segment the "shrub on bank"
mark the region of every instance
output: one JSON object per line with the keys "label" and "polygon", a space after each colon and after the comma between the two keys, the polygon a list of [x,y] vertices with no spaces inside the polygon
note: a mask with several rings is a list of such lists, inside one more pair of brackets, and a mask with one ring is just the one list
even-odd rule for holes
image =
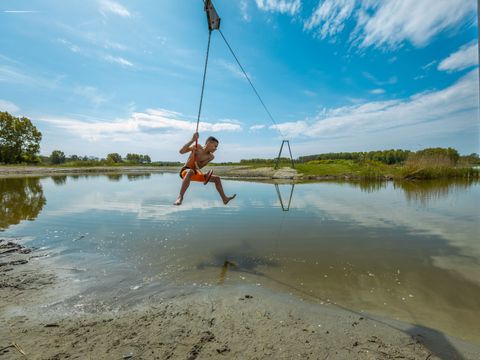
{"label": "shrub on bank", "polygon": [[438,148],[432,148],[419,151],[410,155],[401,171],[402,178],[413,179],[430,179],[446,177],[452,178],[456,177],[463,178],[471,178],[479,176],[479,170],[472,167],[469,162],[461,161],[458,152],[454,149],[450,148],[446,149]]}

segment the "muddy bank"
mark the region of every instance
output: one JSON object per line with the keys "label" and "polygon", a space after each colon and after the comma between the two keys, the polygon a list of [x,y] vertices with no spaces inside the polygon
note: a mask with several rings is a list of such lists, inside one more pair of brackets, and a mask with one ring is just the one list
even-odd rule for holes
{"label": "muddy bank", "polygon": [[[40,308],[47,303],[46,293],[58,284],[58,276],[42,262],[43,252],[26,248],[3,238],[0,244],[0,357],[7,359],[181,359],[266,359],[397,359],[478,359],[480,354],[478,347],[451,339],[435,331],[416,326],[389,321],[333,307],[305,303],[294,297],[275,293],[255,286],[218,286],[165,296],[165,293],[153,293],[137,304],[118,311],[108,311],[93,313],[74,311],[53,315],[49,311],[29,312],[28,309]],[[23,311],[11,311],[12,307]]]}
{"label": "muddy bank", "polygon": [[[84,167],[74,168],[52,167],[16,166],[0,166],[0,177],[31,176],[66,175],[73,174],[77,175],[86,174],[131,174],[154,173],[178,173],[182,167],[171,167],[167,166],[157,167],[153,166],[129,167]],[[229,179],[251,179],[264,180],[279,179],[302,180],[303,176],[294,169],[288,168],[284,168],[276,170],[269,167],[255,168],[248,166],[208,166],[202,170],[208,171],[212,169],[216,175]],[[331,179],[331,177],[322,177],[322,179]]]}
{"label": "muddy bank", "polygon": [[46,176],[50,175],[93,174],[126,173],[124,174],[132,173],[136,174],[141,173],[168,172],[178,172],[181,167],[169,167],[141,166],[137,167],[133,166],[127,166],[109,167],[105,166],[83,167],[54,167],[32,166],[0,166],[0,177],[12,177],[21,175],[24,176]]}
{"label": "muddy bank", "polygon": [[43,251],[35,250],[21,245],[19,240],[13,241],[6,239],[0,238],[0,309],[3,309],[12,304],[16,304],[20,303],[25,304],[31,301],[36,301],[32,294],[38,295],[46,287],[55,283],[55,276],[54,272],[43,268],[36,260],[46,255]]}

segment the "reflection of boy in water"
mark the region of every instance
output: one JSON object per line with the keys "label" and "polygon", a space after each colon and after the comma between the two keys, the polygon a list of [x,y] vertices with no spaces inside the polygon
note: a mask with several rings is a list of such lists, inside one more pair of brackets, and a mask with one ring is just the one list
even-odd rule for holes
{"label": "reflection of boy in water", "polygon": [[235,194],[230,197],[225,196],[220,177],[213,175],[211,170],[204,174],[199,170],[202,168],[214,159],[213,153],[216,151],[219,142],[216,138],[212,137],[207,138],[204,148],[200,144],[194,145],[192,144],[199,139],[199,133],[194,133],[190,141],[183,146],[180,150],[181,155],[190,152],[191,152],[185,165],[180,172],[180,176],[183,180],[179,196],[173,205],[182,205],[183,197],[192,180],[202,182],[206,185],[210,181],[214,182],[217,190],[219,193],[225,205],[237,195]]}

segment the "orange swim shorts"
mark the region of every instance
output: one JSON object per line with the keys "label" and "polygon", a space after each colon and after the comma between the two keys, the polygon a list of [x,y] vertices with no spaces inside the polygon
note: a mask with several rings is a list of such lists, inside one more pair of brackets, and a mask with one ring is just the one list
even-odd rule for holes
{"label": "orange swim shorts", "polygon": [[[203,174],[200,170],[196,170],[194,174],[192,175],[191,180],[194,181],[202,182],[206,185],[209,181],[213,172],[211,170],[206,173],[208,174]],[[191,169],[187,167],[183,167],[180,172],[180,177],[183,179],[185,177],[189,170],[191,170]]]}

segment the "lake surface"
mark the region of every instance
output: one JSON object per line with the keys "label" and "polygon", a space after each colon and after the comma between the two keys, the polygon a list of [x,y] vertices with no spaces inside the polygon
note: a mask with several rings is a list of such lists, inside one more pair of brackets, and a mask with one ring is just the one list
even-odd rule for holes
{"label": "lake surface", "polygon": [[480,345],[480,186],[478,182],[356,183],[329,182],[279,185],[238,181],[224,181],[226,194],[238,193],[236,199],[224,207],[213,185],[192,184],[181,207],[172,206],[181,184],[177,174],[149,174],[7,178],[0,179],[0,236],[28,239],[28,245],[47,249],[60,268],[72,270],[84,288],[94,295],[113,289],[122,289],[122,301],[134,300],[154,292],[171,288],[247,284],[267,287],[283,293],[290,293],[305,300],[388,317],[427,327]]}

